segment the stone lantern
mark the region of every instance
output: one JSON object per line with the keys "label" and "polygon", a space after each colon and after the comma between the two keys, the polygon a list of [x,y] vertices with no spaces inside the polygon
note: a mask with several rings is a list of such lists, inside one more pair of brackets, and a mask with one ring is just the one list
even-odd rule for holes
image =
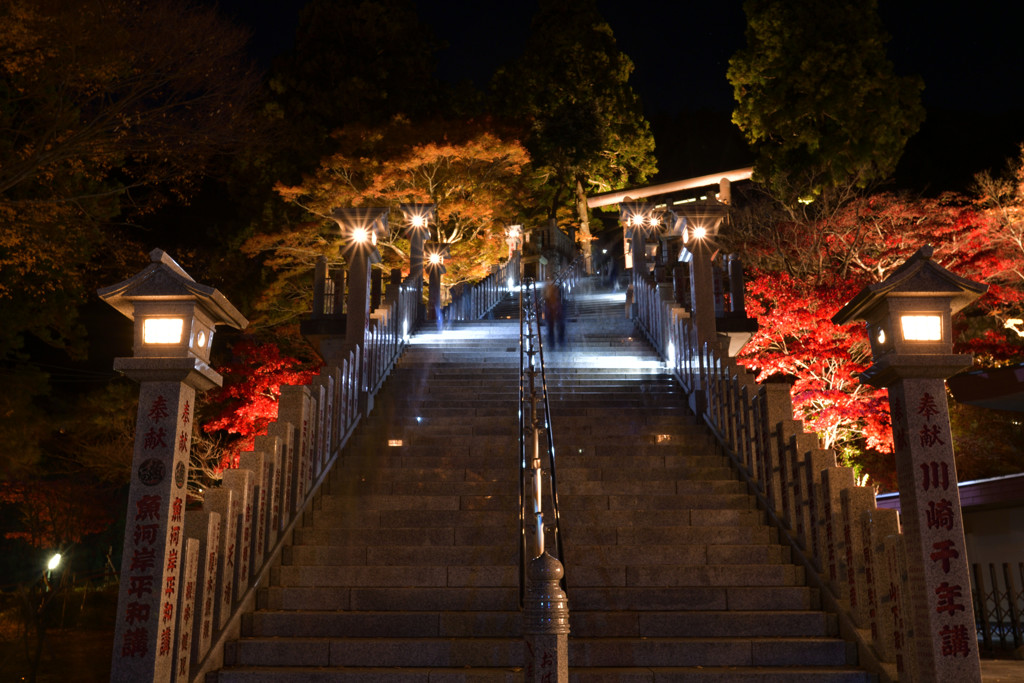
{"label": "stone lantern", "polygon": [[[363,342],[370,317],[370,265],[381,261],[376,246],[378,238],[387,235],[389,209],[378,207],[335,208],[331,216],[338,225],[345,255],[348,262],[348,290],[346,306],[346,327],[345,346],[351,348]],[[334,362],[333,354],[331,358],[324,357],[329,362]]]}
{"label": "stone lantern", "polygon": [[441,300],[441,277],[446,271],[443,260],[450,255],[449,245],[437,242],[430,242],[425,245],[426,255],[426,266],[429,280],[428,291],[428,309],[430,310],[439,332],[443,329],[443,320]]}
{"label": "stone lantern", "polygon": [[159,249],[151,252],[152,263],[134,277],[98,292],[101,298],[134,322],[134,357],[115,359],[114,368],[141,383],[136,425],[110,681],[171,681],[174,670],[172,655],[177,641],[177,612],[190,450],[196,393],[221,385],[221,376],[209,367],[211,342],[216,325],[224,324],[243,329],[248,322],[217,289],[196,283],[173,259]]}
{"label": "stone lantern", "polygon": [[140,381],[148,378],[150,372],[160,375],[170,367],[181,369],[192,368],[199,391],[221,385],[221,377],[208,366],[216,324],[226,324],[241,329],[247,325],[247,321],[229,301],[215,288],[197,283],[166,253],[156,248],[150,255],[152,263],[137,275],[121,283],[99,290],[98,294],[105,301],[134,322],[134,357],[115,359],[114,368]]}
{"label": "stone lantern", "polygon": [[436,210],[434,204],[418,203],[405,203],[400,205],[407,224],[407,232],[410,242],[410,269],[409,282],[422,287],[423,272],[424,242],[429,235],[431,222],[436,221]]}
{"label": "stone lantern", "polygon": [[987,291],[988,286],[959,277],[931,260],[933,248],[925,245],[884,281],[866,287],[834,316],[833,322],[840,325],[859,320],[866,321],[874,364],[861,375],[861,381],[884,388],[900,377],[923,377],[945,379],[972,365],[972,356],[953,354],[951,316],[971,303]]}
{"label": "stone lantern", "polygon": [[983,294],[988,286],[956,276],[931,260],[932,248],[925,246],[883,281],[865,288],[831,319],[838,326],[860,320],[866,321],[874,363],[859,377],[863,382],[888,389],[909,580],[914,638],[910,655],[918,679],[939,683],[981,682],[978,643],[944,379],[971,365],[971,356],[952,354],[951,316]]}

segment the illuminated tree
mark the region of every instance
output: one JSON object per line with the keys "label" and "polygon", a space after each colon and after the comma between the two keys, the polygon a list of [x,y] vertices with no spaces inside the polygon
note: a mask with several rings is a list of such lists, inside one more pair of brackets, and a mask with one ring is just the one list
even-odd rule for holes
{"label": "illuminated tree", "polygon": [[831,3],[814,0],[747,0],[744,5],[747,18],[746,47],[731,58],[727,73],[737,104],[732,118],[758,153],[754,176],[791,211],[800,211],[800,200],[813,200],[826,210],[842,204],[851,195],[891,176],[909,137],[916,132],[925,116],[920,101],[921,79],[896,75],[884,52],[887,38],[878,16],[876,0],[843,0]]}
{"label": "illuminated tree", "polygon": [[[959,275],[990,284],[989,292],[970,308],[954,317],[958,352],[974,353],[977,364],[989,367],[1024,360],[1024,341],[1004,325],[1006,317],[1024,308],[1024,280],[1015,274],[1021,258],[996,239],[1002,230],[997,211],[981,210],[966,198],[950,194],[937,198],[914,198],[885,192],[853,201],[827,219],[808,224],[791,221],[785,211],[752,211],[738,216],[730,231],[722,234],[729,250],[741,252],[749,266],[748,307],[761,327],[740,355],[740,362],[757,371],[759,379],[780,375],[791,377],[795,414],[817,433],[823,445],[837,448],[847,463],[856,466],[882,487],[895,487],[888,409],[885,392],[860,383],[856,375],[872,363],[865,332],[862,325],[836,327],[830,318],[865,285],[884,279],[921,245],[933,244],[937,261]],[[997,468],[974,452],[983,430],[1001,421],[996,417],[980,418],[957,420],[954,436],[964,447],[964,476],[980,476]]]}
{"label": "illuminated tree", "polygon": [[203,423],[203,431],[208,434],[222,432],[228,435],[230,442],[219,458],[221,467],[237,467],[239,453],[253,448],[255,436],[265,434],[270,423],[277,418],[281,385],[303,385],[309,383],[316,374],[318,368],[309,363],[282,353],[277,344],[245,338],[234,344],[231,349],[231,359],[217,370],[225,377],[223,386],[208,393],[204,398],[207,406],[216,407],[216,414]]}
{"label": "illuminated tree", "polygon": [[556,0],[541,0],[524,56],[495,77],[499,113],[527,126],[525,143],[533,161],[538,192],[546,198],[547,218],[557,218],[561,207],[571,206],[580,224],[580,241],[590,243],[590,229],[586,196],[639,184],[656,172],[653,137],[643,116],[640,100],[629,84],[634,65],[617,47],[611,27],[600,17],[593,0],[568,3]]}
{"label": "illuminated tree", "polygon": [[405,202],[426,202],[436,204],[437,222],[431,238],[450,245],[453,258],[446,260],[446,284],[482,278],[505,248],[501,231],[505,223],[516,217],[523,194],[521,176],[529,157],[517,142],[507,140],[483,126],[471,123],[437,122],[412,126],[407,120],[397,119],[382,127],[347,126],[335,135],[341,151],[322,160],[317,172],[306,177],[300,186],[277,186],[283,198],[307,210],[311,220],[279,231],[250,238],[242,248],[249,254],[260,255],[276,276],[257,305],[266,324],[287,320],[308,311],[310,291],[307,281],[317,257],[324,254],[335,267],[344,264],[343,246],[337,236],[337,224],[329,217],[333,208],[349,206],[391,206],[391,234],[377,242],[387,267],[408,267],[407,245],[399,205]]}

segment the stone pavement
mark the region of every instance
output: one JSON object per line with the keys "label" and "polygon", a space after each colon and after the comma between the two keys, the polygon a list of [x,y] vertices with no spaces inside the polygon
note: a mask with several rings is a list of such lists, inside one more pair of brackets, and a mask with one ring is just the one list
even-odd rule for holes
{"label": "stone pavement", "polygon": [[1024,661],[1020,660],[990,660],[983,659],[981,662],[982,676],[983,683],[1024,683]]}

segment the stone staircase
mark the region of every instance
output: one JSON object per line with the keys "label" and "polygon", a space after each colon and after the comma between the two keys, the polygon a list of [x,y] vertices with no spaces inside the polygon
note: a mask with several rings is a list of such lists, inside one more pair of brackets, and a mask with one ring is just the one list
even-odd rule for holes
{"label": "stone staircase", "polygon": [[[419,334],[377,399],[374,411],[350,442],[260,598],[257,611],[245,619],[242,638],[225,649],[225,668],[211,676],[217,683],[347,681],[522,681],[523,650],[518,595],[518,323],[499,312],[492,321],[461,323],[443,334]],[[587,290],[576,295],[570,311],[567,348],[547,351],[570,613],[570,674],[573,681],[858,682],[874,679],[855,667],[851,646],[834,636],[834,619],[817,608],[817,599],[712,440],[687,409],[685,399],[625,318],[622,295]]]}

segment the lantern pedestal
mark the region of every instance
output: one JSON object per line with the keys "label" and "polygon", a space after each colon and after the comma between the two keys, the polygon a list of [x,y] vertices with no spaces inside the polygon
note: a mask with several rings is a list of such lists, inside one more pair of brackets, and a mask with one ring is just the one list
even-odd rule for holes
{"label": "lantern pedestal", "polygon": [[920,679],[940,683],[980,682],[980,661],[955,464],[944,381],[937,378],[899,378],[888,388],[901,504],[901,518],[906,544],[914,639],[915,669]]}

